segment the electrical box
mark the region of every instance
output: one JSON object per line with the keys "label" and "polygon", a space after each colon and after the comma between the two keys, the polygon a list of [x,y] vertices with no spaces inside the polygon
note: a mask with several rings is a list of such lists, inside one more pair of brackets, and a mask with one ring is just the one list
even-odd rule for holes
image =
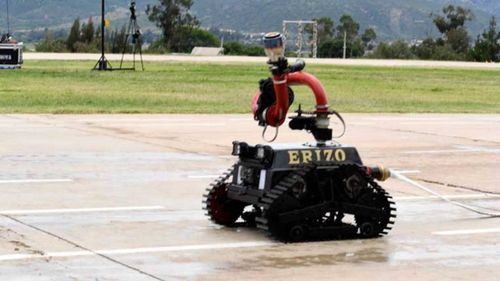
{"label": "electrical box", "polygon": [[0,43],[0,69],[9,69],[20,68],[23,63],[23,43]]}

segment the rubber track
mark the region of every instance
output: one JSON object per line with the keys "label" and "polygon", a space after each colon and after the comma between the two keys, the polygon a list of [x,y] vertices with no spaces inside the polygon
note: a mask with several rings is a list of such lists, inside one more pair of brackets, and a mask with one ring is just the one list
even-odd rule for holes
{"label": "rubber track", "polygon": [[395,203],[392,196],[383,188],[371,177],[366,176],[368,177],[364,178],[369,182],[372,187],[380,193],[384,195],[389,203],[390,211],[390,213],[387,225],[384,228],[379,234],[380,235],[387,235],[388,233],[392,228],[395,223],[395,218],[397,217],[396,212],[397,211]]}
{"label": "rubber track", "polygon": [[[272,233],[272,229],[270,229],[268,217],[266,219],[266,214],[273,204],[278,204],[281,196],[289,191],[299,179],[297,176],[303,177],[319,166],[323,167],[328,166],[339,166],[339,168],[347,168],[350,166],[357,169],[362,169],[357,165],[351,164],[347,165],[343,165],[324,163],[319,164],[311,164],[299,166],[299,169],[292,172],[283,178],[279,183],[272,187],[270,191],[266,192],[260,201],[260,206],[262,206],[264,210],[261,216],[256,217],[256,223],[258,228],[263,230],[268,233],[271,237],[277,240],[285,240],[281,237],[277,237],[276,233]],[[390,205],[390,214],[387,225],[379,233],[379,235],[386,235],[396,221],[390,219],[396,219],[396,210],[395,203],[390,195],[370,177],[368,175],[366,179],[372,188],[386,197]]]}
{"label": "rubber track", "polygon": [[229,169],[225,172],[217,179],[212,183],[211,183],[209,188],[207,188],[205,194],[203,195],[204,199],[202,202],[203,210],[206,211],[205,215],[209,217],[209,218],[212,222],[217,223],[214,218],[213,218],[211,205],[212,201],[213,194],[217,189],[219,187],[225,184],[227,184],[227,180],[232,176],[235,169],[237,165],[235,164]]}
{"label": "rubber track", "polygon": [[266,192],[260,200],[260,206],[262,206],[264,210],[260,216],[256,217],[256,227],[265,231],[274,238],[279,240],[279,238],[270,231],[268,223],[269,221],[265,216],[266,212],[279,198],[293,187],[298,181],[300,177],[304,177],[306,175],[315,168],[315,165],[310,165],[300,166],[298,169],[285,176],[279,183],[272,187],[270,191]]}

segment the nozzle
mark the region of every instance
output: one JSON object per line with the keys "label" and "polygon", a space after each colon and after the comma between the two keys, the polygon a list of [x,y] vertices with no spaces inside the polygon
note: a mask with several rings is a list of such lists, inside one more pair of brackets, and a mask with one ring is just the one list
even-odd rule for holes
{"label": "nozzle", "polygon": [[371,167],[367,167],[367,174],[379,181],[384,181],[391,177],[391,174],[390,169],[383,167],[385,166],[380,165],[379,166]]}

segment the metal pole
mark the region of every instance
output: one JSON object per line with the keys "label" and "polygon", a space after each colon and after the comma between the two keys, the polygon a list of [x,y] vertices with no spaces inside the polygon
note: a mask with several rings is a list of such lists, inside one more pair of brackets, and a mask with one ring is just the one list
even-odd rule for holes
{"label": "metal pole", "polygon": [[97,62],[93,69],[93,70],[106,71],[108,70],[111,71],[113,70],[110,63],[109,63],[105,57],[105,23],[106,25],[105,18],[105,0],[101,0],[101,57]]}
{"label": "metal pole", "polygon": [[284,44],[284,48],[286,52],[287,41],[288,39],[287,22],[288,21],[283,21],[283,28]]}
{"label": "metal pole", "polygon": [[9,9],[9,0],[6,0],[6,5],[7,21],[7,34],[10,35],[10,24]]}
{"label": "metal pole", "polygon": [[343,59],[346,59],[346,51],[347,47],[346,45],[347,37],[347,33],[348,32],[344,31],[344,38],[343,53]]}
{"label": "metal pole", "polygon": [[102,59],[104,59],[105,53],[105,38],[104,34],[105,30],[105,0],[102,0],[101,10],[102,14],[101,19],[101,47]]}
{"label": "metal pole", "polygon": [[303,51],[303,36],[304,26],[302,22],[300,21],[299,20],[298,27],[298,39],[297,46],[298,48],[297,57],[302,57]]}
{"label": "metal pole", "polygon": [[312,49],[313,55],[312,53],[313,58],[317,58],[318,39],[318,25],[316,21],[314,24],[313,22],[313,47],[312,45],[313,51]]}

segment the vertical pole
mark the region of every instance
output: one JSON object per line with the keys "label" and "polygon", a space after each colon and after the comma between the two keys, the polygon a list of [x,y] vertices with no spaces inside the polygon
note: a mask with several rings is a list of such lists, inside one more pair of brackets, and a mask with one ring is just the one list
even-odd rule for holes
{"label": "vertical pole", "polygon": [[101,56],[94,67],[93,70],[105,71],[109,70],[109,71],[113,70],[110,63],[107,60],[105,56],[105,4],[105,0],[101,0]]}
{"label": "vertical pole", "polygon": [[317,58],[318,39],[318,26],[317,22],[314,22],[313,25],[313,45],[312,56],[313,58]]}
{"label": "vertical pole", "polygon": [[343,53],[343,59],[346,59],[346,51],[347,47],[346,45],[347,37],[347,33],[348,32],[344,31],[344,38]]}
{"label": "vertical pole", "polygon": [[287,25],[286,21],[283,21],[283,31],[284,41],[283,43],[285,51],[286,53],[286,47],[288,38],[287,31]]}
{"label": "vertical pole", "polygon": [[105,0],[102,0],[101,10],[101,48],[102,58],[104,62],[105,50],[105,38],[104,34],[105,30]]}
{"label": "vertical pole", "polygon": [[303,33],[304,27],[302,22],[300,21],[299,20],[298,27],[298,39],[297,46],[298,48],[297,57],[302,57],[303,50]]}
{"label": "vertical pole", "polygon": [[7,21],[7,34],[9,37],[10,33],[10,25],[9,10],[9,0],[6,0],[6,5]]}

